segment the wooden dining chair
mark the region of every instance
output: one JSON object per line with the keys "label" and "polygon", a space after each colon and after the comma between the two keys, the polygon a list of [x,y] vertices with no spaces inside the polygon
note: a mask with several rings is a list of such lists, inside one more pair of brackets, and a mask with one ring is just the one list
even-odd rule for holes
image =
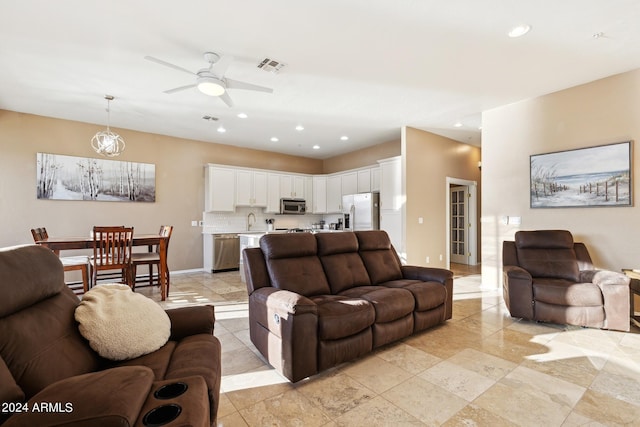
{"label": "wooden dining chair", "polygon": [[[82,289],[78,289],[77,282],[67,282],[67,284],[73,291],[77,295],[88,291],[90,287],[90,279],[91,275],[90,273],[91,263],[88,256],[71,256],[69,257],[59,257],[60,260],[63,266],[64,271],[80,271],[82,276]],[[30,230],[35,243],[37,244],[40,241],[48,240],[48,233],[45,227],[35,228]]]}
{"label": "wooden dining chair", "polygon": [[97,285],[98,273],[102,271],[113,270],[120,270],[120,282],[131,286],[131,257],[133,237],[133,227],[113,226],[93,226],[93,255],[92,259],[93,275],[93,283]]}
{"label": "wooden dining chair", "polygon": [[[160,250],[159,245],[156,245],[155,252],[151,245],[149,248],[149,252],[132,253],[132,284],[134,289],[138,281],[137,274],[137,266],[147,265],[149,270],[148,279],[148,285],[144,286],[160,285]],[[173,226],[167,225],[160,226],[159,235],[167,238],[166,247],[166,252],[168,252],[168,247],[173,228]],[[169,295],[170,275],[167,267],[165,279],[166,287],[166,294]],[[157,269],[157,275],[153,275],[153,266],[155,265]],[[142,282],[143,278],[139,281]]]}

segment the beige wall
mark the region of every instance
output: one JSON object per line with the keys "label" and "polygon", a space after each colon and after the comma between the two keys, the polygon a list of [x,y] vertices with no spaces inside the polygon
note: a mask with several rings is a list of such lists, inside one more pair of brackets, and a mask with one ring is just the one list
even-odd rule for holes
{"label": "beige wall", "polygon": [[190,226],[192,220],[201,220],[204,201],[204,163],[215,163],[308,173],[322,173],[322,161],[267,152],[125,130],[117,129],[127,143],[126,150],[117,160],[152,163],[156,166],[156,203],[146,203],[38,200],[35,193],[36,171],[36,153],[41,152],[88,157],[98,157],[90,147],[90,139],[101,126],[0,110],[0,221],[3,225],[0,237],[0,247],[32,242],[30,228],[45,225],[51,235],[88,235],[92,225],[132,225],[138,233],[156,233],[161,224],[171,224],[175,226],[170,248],[169,264],[171,269],[178,270],[201,268],[203,264],[201,228]]}
{"label": "beige wall", "polygon": [[[488,111],[483,114],[482,174],[483,184],[482,227],[482,261],[483,285],[499,287],[501,280],[501,248],[503,239],[511,239],[518,229],[568,229],[573,233],[575,240],[586,242],[594,262],[598,267],[616,270],[629,267],[640,268],[638,253],[640,209],[635,201],[633,207],[531,209],[529,205],[529,155],[620,142],[637,139],[640,134],[640,69],[541,97],[516,103]],[[522,216],[521,226],[504,225],[500,219],[505,216]],[[633,200],[640,184],[639,174],[632,172],[634,193]],[[638,165],[639,155],[636,148],[632,164]]]}
{"label": "beige wall", "polygon": [[323,173],[333,173],[367,166],[376,165],[378,160],[398,156],[401,154],[401,142],[399,139],[369,147],[323,160]]}
{"label": "beige wall", "polygon": [[[407,254],[407,263],[414,265],[426,265],[426,256],[430,257],[429,267],[446,267],[446,243],[447,236],[446,217],[447,177],[470,181],[476,181],[478,185],[478,198],[480,198],[480,172],[477,165],[480,158],[480,148],[459,142],[424,131],[407,127],[402,139],[402,154],[405,165],[404,187],[406,192],[405,221],[405,247]],[[423,217],[423,224],[418,223],[418,217]],[[439,254],[443,254],[443,261],[439,260]]]}

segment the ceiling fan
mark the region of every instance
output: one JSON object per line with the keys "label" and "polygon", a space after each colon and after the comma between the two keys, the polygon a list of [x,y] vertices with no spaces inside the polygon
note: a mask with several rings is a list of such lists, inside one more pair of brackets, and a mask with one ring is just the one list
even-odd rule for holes
{"label": "ceiling fan", "polygon": [[224,75],[234,58],[228,55],[221,56],[213,52],[204,52],[204,58],[209,64],[208,68],[203,68],[196,72],[193,72],[187,69],[150,56],[144,56],[146,60],[197,76],[196,82],[192,84],[171,89],[164,91],[164,93],[170,94],[195,87],[205,94],[211,96],[217,96],[229,107],[233,107],[233,102],[228,94],[227,89],[239,89],[256,91],[269,93],[273,93],[273,89],[266,87],[224,77]]}

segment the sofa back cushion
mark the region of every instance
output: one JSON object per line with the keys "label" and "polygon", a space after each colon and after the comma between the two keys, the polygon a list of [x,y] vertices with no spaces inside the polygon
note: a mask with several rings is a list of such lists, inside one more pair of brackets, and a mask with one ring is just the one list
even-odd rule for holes
{"label": "sofa back cushion", "polygon": [[0,337],[0,355],[6,364],[15,381],[29,398],[46,386],[61,379],[90,372],[99,369],[101,360],[79,333],[74,317],[74,312],[79,300],[64,283],[63,268],[57,256],[51,251],[43,247],[35,246],[24,246],[0,250]]}
{"label": "sofa back cushion", "polygon": [[578,282],[580,273],[571,232],[564,230],[538,230],[536,231],[518,231],[515,236],[515,243],[519,265],[530,273],[533,277],[548,278],[559,278]]}
{"label": "sofa back cushion", "polygon": [[386,232],[381,230],[372,230],[368,231],[356,231],[355,233],[358,240],[359,248],[359,252],[369,276],[372,284],[377,284],[393,280],[397,280],[402,278],[401,264],[397,254],[391,243],[389,238]]}
{"label": "sofa back cushion", "polygon": [[271,285],[278,289],[288,290],[306,296],[330,294],[330,288],[317,252],[317,243],[314,235],[310,233],[299,233],[279,234],[264,235],[260,240],[260,247],[264,255]]}
{"label": "sofa back cushion", "polygon": [[345,290],[358,286],[364,286],[372,284],[361,257],[358,252],[358,241],[356,235],[352,232],[339,232],[337,233],[319,233],[315,235],[318,247],[318,253],[333,294],[337,294]]}

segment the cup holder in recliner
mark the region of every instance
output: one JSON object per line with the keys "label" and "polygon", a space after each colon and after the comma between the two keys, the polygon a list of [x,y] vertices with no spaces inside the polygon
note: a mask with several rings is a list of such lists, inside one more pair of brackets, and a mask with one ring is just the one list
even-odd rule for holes
{"label": "cup holder in recliner", "polygon": [[177,383],[172,383],[164,385],[158,388],[154,393],[154,397],[157,399],[167,399],[174,398],[181,395],[188,389],[188,385],[183,382],[175,382]]}
{"label": "cup holder in recliner", "polygon": [[180,414],[182,409],[180,405],[174,404],[167,404],[155,408],[146,413],[143,418],[143,425],[150,427],[155,427],[162,426],[169,423],[177,418]]}

